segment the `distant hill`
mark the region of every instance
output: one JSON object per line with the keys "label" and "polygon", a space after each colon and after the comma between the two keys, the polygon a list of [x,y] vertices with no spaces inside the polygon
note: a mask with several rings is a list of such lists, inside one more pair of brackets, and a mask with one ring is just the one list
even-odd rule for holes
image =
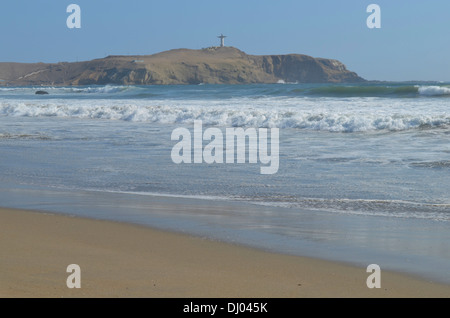
{"label": "distant hill", "polygon": [[247,54],[233,47],[213,47],[199,50],[183,49],[176,49],[152,55],[138,56],[109,56],[105,58],[82,62],[49,64],[41,63],[0,63],[0,85],[28,86],[39,85],[99,85],[110,84],[137,85],[196,84],[236,84],[289,82],[314,83],[361,82],[365,80],[353,72],[346,69],[345,65],[337,60],[318,58],[297,54],[256,56]]}

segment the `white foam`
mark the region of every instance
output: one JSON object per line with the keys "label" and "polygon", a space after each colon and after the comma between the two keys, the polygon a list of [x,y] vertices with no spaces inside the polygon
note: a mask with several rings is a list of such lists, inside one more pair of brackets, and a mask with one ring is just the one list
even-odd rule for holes
{"label": "white foam", "polygon": [[279,201],[253,201],[252,203],[259,205],[286,208],[299,208],[314,211],[325,211],[335,213],[353,215],[372,216],[391,217],[395,218],[422,219],[446,222],[450,221],[450,216],[447,212],[450,207],[450,203],[435,204],[431,204],[400,200],[341,199],[329,199],[307,198],[303,198],[293,202]]}
{"label": "white foam", "polygon": [[190,125],[196,120],[202,120],[205,125],[211,125],[231,127],[270,127],[303,129],[336,132],[361,132],[382,130],[399,131],[427,127],[443,127],[450,126],[450,117],[445,100],[417,99],[412,103],[408,100],[394,100],[362,98],[345,99],[271,98],[258,99],[238,98],[221,101],[217,100],[144,100],[78,99],[38,100],[8,100],[0,102],[0,116],[31,117],[52,117],[113,120],[183,125]]}
{"label": "white foam", "polygon": [[105,86],[94,87],[76,88],[71,88],[71,91],[75,92],[84,93],[108,94],[120,92],[130,89],[130,87],[128,86],[119,86],[107,85]]}
{"label": "white foam", "polygon": [[449,87],[439,86],[422,86],[418,88],[419,94],[429,96],[433,96],[450,95],[450,89]]}
{"label": "white foam", "polygon": [[43,87],[0,87],[0,94],[11,95],[11,94],[15,95],[19,94],[30,95],[34,95],[37,90],[43,90],[48,92],[52,95],[56,95],[79,94],[111,94],[123,92],[130,90],[138,90],[141,88],[134,86],[128,86],[108,85],[103,86],[76,87],[55,87],[51,86]]}

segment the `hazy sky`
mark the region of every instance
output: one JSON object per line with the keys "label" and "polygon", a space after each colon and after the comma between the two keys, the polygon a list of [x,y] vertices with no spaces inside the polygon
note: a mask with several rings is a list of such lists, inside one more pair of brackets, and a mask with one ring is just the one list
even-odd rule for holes
{"label": "hazy sky", "polygon": [[[419,1],[415,0],[317,0],[313,1],[287,0],[168,0],[160,1],[136,0],[2,0],[0,4],[0,61],[37,62],[51,62],[85,60],[120,54],[151,54],[175,48],[188,48],[197,49],[220,44],[216,36],[222,33],[228,36],[225,44],[239,48],[249,54],[279,54],[298,53],[341,60],[350,69],[366,79],[381,80],[433,80],[450,81],[450,0]],[[69,29],[66,25],[66,7],[73,2],[81,7],[81,29]],[[381,29],[369,29],[366,24],[367,14],[366,9],[371,2],[381,6]]]}

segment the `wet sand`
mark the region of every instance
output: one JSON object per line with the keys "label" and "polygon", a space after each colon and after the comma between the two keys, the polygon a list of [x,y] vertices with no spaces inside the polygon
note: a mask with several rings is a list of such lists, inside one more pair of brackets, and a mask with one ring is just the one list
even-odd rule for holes
{"label": "wet sand", "polygon": [[[110,221],[104,221],[39,212],[0,208],[0,297],[184,297],[188,298],[207,297],[413,297],[450,297],[450,286],[402,274],[382,271],[380,289],[369,289],[366,285],[367,269],[334,262],[302,257],[278,254],[192,236],[164,231],[136,225]],[[81,269],[81,289],[69,289],[65,283],[69,274],[66,270],[69,264],[78,264]]]}

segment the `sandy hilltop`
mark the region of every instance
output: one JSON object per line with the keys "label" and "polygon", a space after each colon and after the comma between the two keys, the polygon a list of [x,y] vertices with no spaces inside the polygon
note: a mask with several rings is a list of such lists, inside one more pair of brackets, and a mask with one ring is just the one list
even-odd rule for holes
{"label": "sandy hilltop", "polygon": [[249,55],[233,47],[212,47],[199,50],[185,49],[176,49],[152,55],[136,56],[109,56],[105,58],[73,63],[63,62],[54,64],[38,63],[0,63],[0,85],[16,86],[39,85],[92,85],[117,84],[121,85],[176,84],[237,84],[291,82],[308,83],[359,82],[366,81],[355,73],[346,69],[345,65],[336,60],[310,57],[306,55],[295,54],[281,55],[265,55],[261,56]]}

